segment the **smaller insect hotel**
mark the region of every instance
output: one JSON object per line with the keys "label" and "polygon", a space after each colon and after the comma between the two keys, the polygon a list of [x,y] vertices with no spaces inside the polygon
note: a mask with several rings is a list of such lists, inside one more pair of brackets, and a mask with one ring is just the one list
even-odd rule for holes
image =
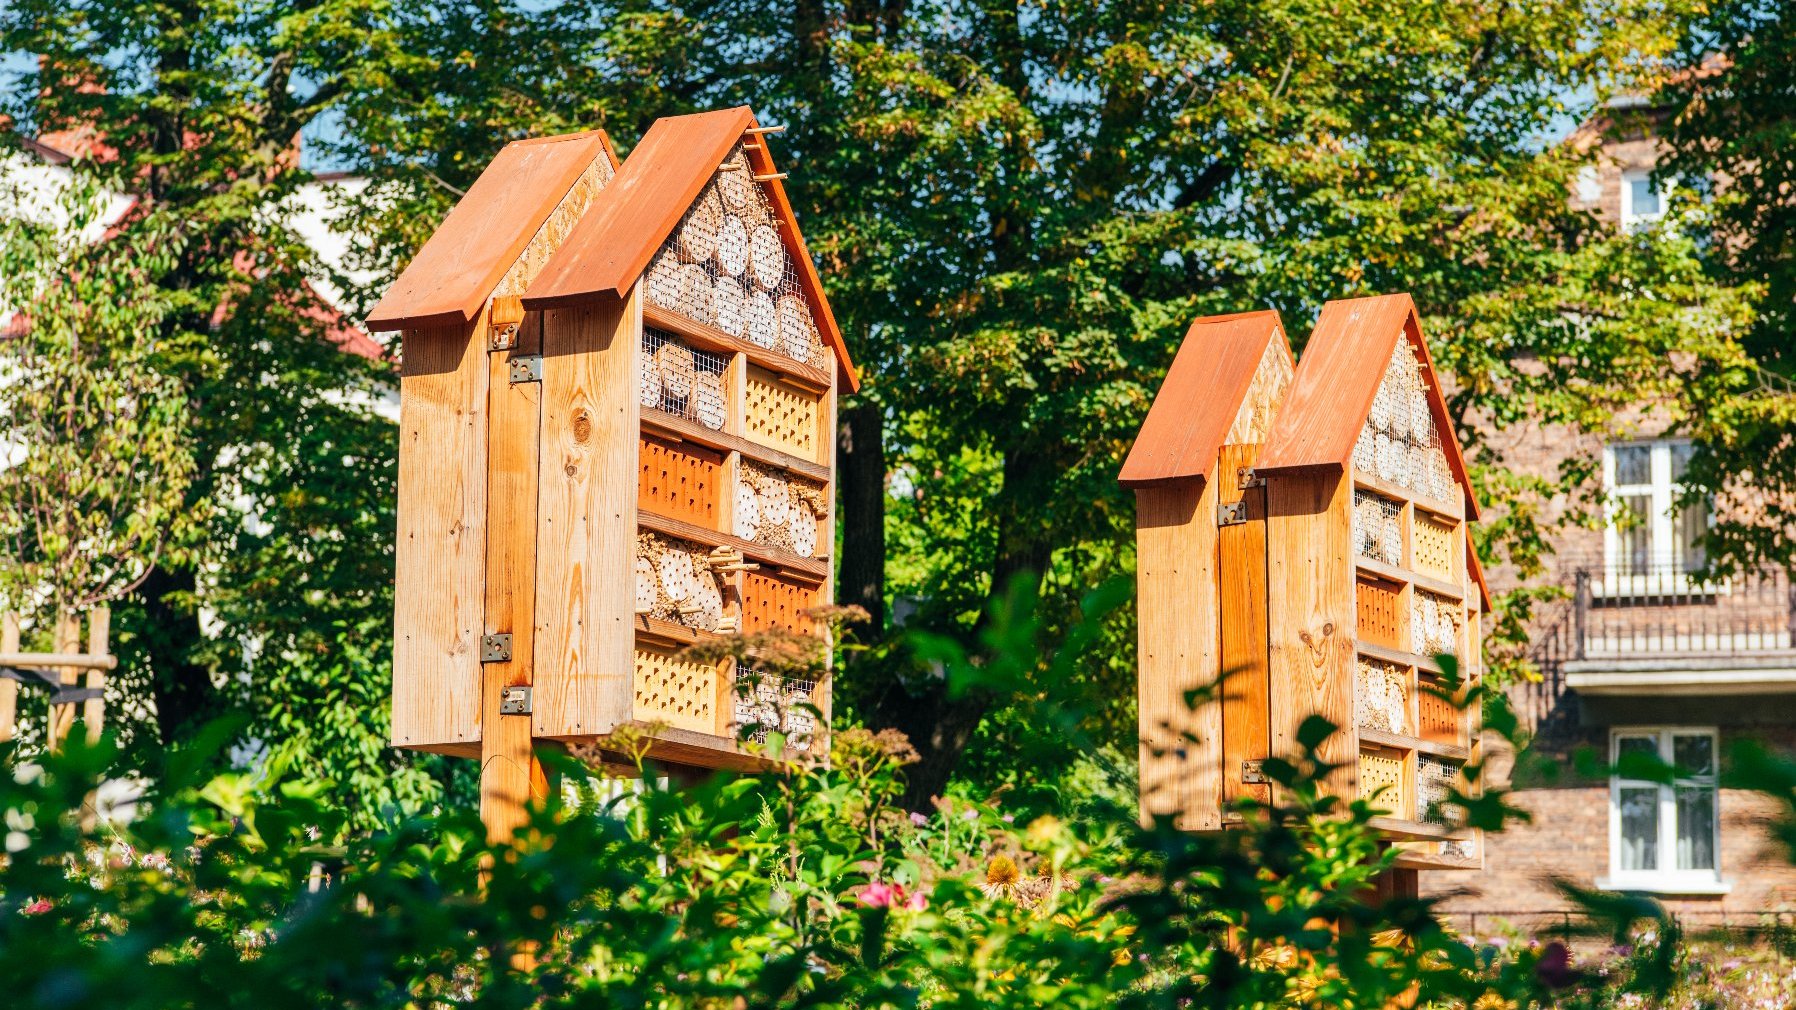
{"label": "smaller insect hotel", "polygon": [[1477,793],[1461,770],[1479,756],[1479,715],[1472,688],[1481,681],[1481,625],[1489,597],[1466,524],[1478,513],[1412,301],[1399,295],[1327,303],[1300,362],[1294,362],[1279,317],[1271,311],[1201,319],[1188,332],[1120,476],[1137,494],[1143,817],[1168,816],[1189,830],[1226,828],[1243,800],[1266,802],[1274,787],[1260,770],[1266,757],[1298,754],[1297,728],[1317,714],[1336,727],[1316,756],[1336,768],[1325,784],[1336,795],[1366,800],[1383,814],[1375,823],[1399,852],[1399,869],[1468,869],[1482,866],[1481,839],[1453,798]]}
{"label": "smaller insect hotel", "polygon": [[[620,166],[599,134],[544,139],[507,147],[477,182],[378,307],[370,324],[402,330],[404,353],[394,742],[424,749],[474,754],[489,723],[526,705],[532,739],[590,743],[629,725],[651,730],[651,755],[700,768],[751,764],[738,742],[780,729],[793,749],[811,748],[818,716],[829,713],[828,681],[778,678],[747,663],[690,659],[686,647],[735,635],[826,636],[815,610],[832,599],[834,420],[838,392],[858,381],[768,151],[772,131],[743,108],[658,120]],[[511,691],[512,711],[483,708],[478,699]]]}

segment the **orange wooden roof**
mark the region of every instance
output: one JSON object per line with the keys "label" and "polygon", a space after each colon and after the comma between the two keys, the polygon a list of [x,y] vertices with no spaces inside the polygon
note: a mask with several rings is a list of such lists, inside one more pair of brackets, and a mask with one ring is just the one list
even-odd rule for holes
{"label": "orange wooden roof", "polygon": [[[1471,531],[1470,525],[1466,523],[1466,559],[1468,571],[1478,589],[1482,606],[1481,612],[1488,615],[1492,610],[1492,600],[1488,585]],[[1483,634],[1489,635],[1491,630],[1488,622],[1482,627]]]}
{"label": "orange wooden roof", "polygon": [[1270,343],[1277,342],[1289,361],[1290,353],[1278,313],[1269,310],[1199,318],[1190,326],[1118,476],[1123,486],[1136,487],[1188,477],[1207,481],[1224,440]]}
{"label": "orange wooden roof", "polygon": [[[750,108],[744,107],[658,119],[628,156],[620,170],[523,295],[526,309],[541,309],[580,303],[604,295],[622,297],[636,282],[735,145],[757,124]],[[812,306],[819,332],[836,356],[842,377],[852,391],[860,383],[781,182],[773,178],[762,184],[782,226],[781,232]],[[760,145],[747,150],[755,174],[772,176],[776,172],[763,135]]]}
{"label": "orange wooden roof", "polygon": [[595,158],[603,157],[617,165],[609,139],[601,129],[586,132],[515,141],[502,148],[374,308],[365,325],[374,331],[470,322],[539,229]]}
{"label": "orange wooden roof", "polygon": [[1408,338],[1420,361],[1429,403],[1450,469],[1465,490],[1466,518],[1477,519],[1478,511],[1465,464],[1432,360],[1422,335],[1414,302],[1407,293],[1326,302],[1298,365],[1289,394],[1276,418],[1255,468],[1258,473],[1346,467],[1398,340]]}

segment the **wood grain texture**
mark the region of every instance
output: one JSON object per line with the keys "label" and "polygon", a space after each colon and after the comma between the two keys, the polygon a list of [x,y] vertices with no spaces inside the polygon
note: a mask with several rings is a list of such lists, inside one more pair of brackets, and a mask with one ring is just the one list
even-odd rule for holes
{"label": "wood grain texture", "polygon": [[1188,480],[1136,489],[1136,519],[1139,626],[1139,722],[1142,817],[1172,816],[1179,827],[1189,830],[1214,830],[1222,827],[1222,712],[1214,702],[1192,708],[1185,698],[1189,692],[1213,688],[1220,672],[1219,636],[1215,594],[1217,567],[1216,489],[1213,482]]}
{"label": "wood grain texture", "polygon": [[[87,654],[96,657],[109,657],[110,631],[110,608],[100,605],[88,613]],[[82,704],[82,717],[88,743],[92,745],[99,743],[104,727],[104,696],[97,696],[86,700]],[[96,667],[87,669],[84,686],[89,690],[103,691],[107,680],[106,669]]]}
{"label": "wood grain texture", "polygon": [[482,314],[471,324],[404,333],[395,558],[395,631],[393,669],[393,743],[403,748],[453,748],[478,742],[481,681],[478,644],[483,621],[485,561],[488,363]]}
{"label": "wood grain texture", "polygon": [[500,150],[369,314],[366,324],[372,331],[438,327],[470,322],[570,190],[598,159],[614,165],[616,159],[602,130],[517,141]]}
{"label": "wood grain texture", "polygon": [[1219,527],[1217,598],[1219,603],[1220,665],[1222,676],[1223,802],[1246,798],[1262,802],[1270,801],[1270,786],[1243,782],[1242,762],[1270,757],[1270,693],[1267,607],[1266,499],[1264,486],[1240,488],[1237,470],[1252,467],[1259,447],[1255,445],[1225,445],[1221,452],[1215,479],[1219,504],[1246,503],[1246,522]]}
{"label": "wood grain texture", "polygon": [[[1277,375],[1294,367],[1278,314],[1270,311],[1201,318],[1191,325],[1118,476],[1124,486],[1138,487],[1161,481],[1194,478],[1208,479],[1238,414],[1247,404],[1257,374],[1268,372],[1261,384],[1273,387],[1263,395],[1283,394]],[[1261,367],[1268,358],[1282,359],[1282,366]]]}
{"label": "wood grain texture", "polygon": [[[49,731],[47,738],[51,750],[59,750],[66,739],[75,719],[76,709],[73,704],[54,704],[49,707],[48,721]],[[78,618],[72,612],[59,615],[55,628],[54,648],[57,653],[74,653],[80,651],[80,626]],[[55,668],[60,683],[66,687],[77,685],[80,667],[63,666]]]}
{"label": "wood grain texture", "polygon": [[480,812],[490,842],[508,842],[527,822],[532,781],[543,777],[534,754],[530,716],[499,714],[505,688],[533,684],[537,515],[541,421],[541,384],[508,382],[513,357],[540,353],[543,321],[539,313],[526,313],[512,352],[488,354],[489,413],[483,634],[512,634],[511,660],[482,664],[482,696],[480,706]]}
{"label": "wood grain texture", "polygon": [[1357,745],[1355,697],[1355,574],[1350,543],[1350,486],[1343,474],[1286,474],[1267,477],[1268,600],[1273,752],[1291,758],[1300,750],[1294,733],[1308,716],[1321,715],[1338,728],[1319,749],[1319,758],[1337,767],[1326,783],[1330,792],[1351,798],[1357,793]]}
{"label": "wood grain texture", "polygon": [[[0,742],[11,740],[16,736],[17,716],[18,682],[10,679],[0,679]],[[21,635],[18,615],[9,611],[0,614],[0,654],[21,652]]]}
{"label": "wood grain texture", "polygon": [[608,299],[545,313],[537,567],[536,667],[534,732],[538,737],[575,738],[605,735],[630,720],[633,676],[634,559],[638,439],[637,360],[642,324],[639,289],[632,288],[625,299]]}

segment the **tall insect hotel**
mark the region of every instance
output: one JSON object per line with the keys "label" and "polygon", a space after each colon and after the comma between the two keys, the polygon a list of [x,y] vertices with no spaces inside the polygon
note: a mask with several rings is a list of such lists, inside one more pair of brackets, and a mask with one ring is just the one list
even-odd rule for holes
{"label": "tall insect hotel", "polygon": [[[1294,362],[1280,319],[1273,311],[1199,319],[1188,331],[1120,475],[1137,496],[1142,816],[1171,818],[1184,830],[1228,828],[1240,802],[1273,800],[1263,761],[1299,754],[1298,729],[1316,714],[1337,726],[1317,755],[1333,767],[1324,788],[1346,799],[1363,798],[1384,813],[1374,821],[1406,869],[1480,869],[1483,841],[1451,801],[1453,791],[1473,792],[1461,769],[1478,756],[1479,718],[1468,689],[1480,681],[1480,627],[1489,597],[1466,527],[1478,510],[1411,298],[1394,295],[1327,303],[1299,364]],[[1438,661],[1452,655],[1458,676]]]}
{"label": "tall insect hotel", "polygon": [[506,146],[460,201],[371,314],[370,328],[403,333],[393,713],[395,745],[481,759],[483,817],[501,838],[522,823],[524,798],[548,788],[533,751],[540,742],[601,744],[627,726],[648,735],[650,754],[670,764],[702,768],[751,766],[739,737],[780,723],[795,748],[811,746],[812,710],[829,713],[828,683],[788,682],[725,662],[693,662],[681,649],[716,637],[776,631],[825,636],[811,611],[830,600],[836,394],[857,380],[768,149],[768,135],[746,107],[658,120],[621,166],[601,131],[529,140]]}

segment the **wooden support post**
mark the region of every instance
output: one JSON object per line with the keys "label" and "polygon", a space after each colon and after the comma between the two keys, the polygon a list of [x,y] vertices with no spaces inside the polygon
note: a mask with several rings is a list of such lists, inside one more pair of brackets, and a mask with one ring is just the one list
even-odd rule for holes
{"label": "wooden support post", "polygon": [[510,636],[510,659],[483,663],[480,726],[480,812],[490,843],[508,842],[527,823],[529,800],[547,795],[547,781],[534,752],[530,713],[500,714],[507,689],[533,686],[537,499],[542,384],[509,382],[510,358],[541,353],[541,315],[533,312],[520,325],[511,352],[489,354],[489,405],[484,634]]}
{"label": "wooden support post", "polygon": [[1270,755],[1270,684],[1267,615],[1266,497],[1264,484],[1241,488],[1240,471],[1251,468],[1258,454],[1258,445],[1224,445],[1215,472],[1219,505],[1242,505],[1246,509],[1241,521],[1218,527],[1218,587],[1222,697],[1223,801],[1227,804],[1246,797],[1264,804],[1271,801],[1271,787],[1263,779],[1253,783],[1243,769],[1250,762],[1262,762]]}
{"label": "wooden support post", "polygon": [[[51,751],[59,750],[76,717],[74,704],[51,704],[49,708],[48,725],[48,745]],[[76,654],[80,649],[80,631],[78,618],[72,613],[65,612],[59,615],[55,636],[55,652],[63,654]],[[59,682],[64,686],[74,686],[78,683],[79,667],[58,667]]]}
{"label": "wooden support post", "polygon": [[[90,612],[88,620],[88,656],[103,657],[109,654],[110,609],[101,605]],[[83,716],[88,742],[96,745],[101,738],[104,722],[104,697],[97,695],[83,702]],[[95,667],[88,669],[85,686],[90,690],[103,692],[107,673],[103,668]]]}
{"label": "wooden support post", "polygon": [[[16,735],[17,715],[18,682],[10,679],[0,679],[0,742],[10,741]],[[21,651],[20,630],[18,616],[11,612],[0,613],[0,652],[15,653]]]}

